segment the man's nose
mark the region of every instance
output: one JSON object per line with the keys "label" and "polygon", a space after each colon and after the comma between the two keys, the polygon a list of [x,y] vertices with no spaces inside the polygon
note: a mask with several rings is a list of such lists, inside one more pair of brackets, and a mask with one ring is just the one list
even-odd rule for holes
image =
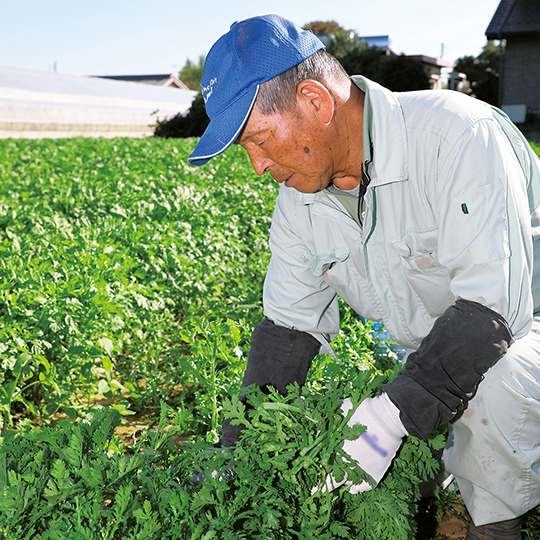
{"label": "man's nose", "polygon": [[250,152],[248,149],[248,154],[254,170],[258,176],[262,175],[275,163],[271,159],[266,157],[260,152],[251,150]]}

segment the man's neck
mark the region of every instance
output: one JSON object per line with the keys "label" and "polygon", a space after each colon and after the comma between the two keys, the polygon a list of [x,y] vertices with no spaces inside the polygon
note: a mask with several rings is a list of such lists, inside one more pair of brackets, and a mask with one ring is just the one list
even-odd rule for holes
{"label": "man's neck", "polygon": [[351,82],[350,85],[350,93],[348,99],[340,104],[336,109],[336,115],[339,115],[339,143],[343,151],[343,155],[342,159],[343,163],[342,171],[337,172],[333,179],[333,184],[340,189],[345,190],[350,190],[361,184],[362,178],[363,150],[363,117],[365,94]]}

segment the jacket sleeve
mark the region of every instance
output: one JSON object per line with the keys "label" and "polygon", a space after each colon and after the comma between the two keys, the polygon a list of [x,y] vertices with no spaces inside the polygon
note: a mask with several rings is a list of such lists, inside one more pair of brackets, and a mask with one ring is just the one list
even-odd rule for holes
{"label": "jacket sleeve", "polygon": [[428,195],[438,222],[439,235],[437,243],[439,263],[447,268],[451,281],[451,291],[455,299],[464,299],[482,304],[502,316],[516,339],[528,334],[532,323],[533,301],[531,286],[533,257],[531,214],[527,197],[530,178],[531,159],[538,160],[526,152],[517,136],[510,132],[504,133],[493,119],[477,122],[463,133],[453,145],[449,145],[440,155],[438,178],[428,189],[433,190]]}
{"label": "jacket sleeve", "polygon": [[339,307],[337,294],[322,277],[312,271],[307,254],[313,249],[314,233],[310,225],[311,219],[309,207],[304,205],[296,205],[294,189],[281,186],[273,215],[269,241],[271,257],[265,280],[263,292],[264,315],[276,324],[283,327],[300,329],[316,337],[325,347],[339,332]]}
{"label": "jacket sleeve", "polygon": [[410,354],[404,368],[390,384],[381,386],[400,411],[400,419],[410,435],[425,439],[438,426],[448,422],[458,413],[473,396],[486,371],[506,352],[512,341],[511,333],[505,320],[499,314],[480,304],[464,300],[458,300],[455,305],[447,309],[443,315],[439,317],[417,351]]}

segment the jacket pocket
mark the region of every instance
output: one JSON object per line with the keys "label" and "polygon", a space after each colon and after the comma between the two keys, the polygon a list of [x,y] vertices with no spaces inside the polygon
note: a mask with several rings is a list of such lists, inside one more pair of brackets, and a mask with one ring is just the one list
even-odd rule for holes
{"label": "jacket pocket", "polygon": [[437,230],[417,232],[409,232],[400,239],[391,240],[391,244],[399,256],[399,267],[402,271],[407,282],[425,307],[429,315],[435,317],[444,312],[446,308],[454,303],[455,299],[450,289],[450,276],[447,269],[439,263],[437,255]]}

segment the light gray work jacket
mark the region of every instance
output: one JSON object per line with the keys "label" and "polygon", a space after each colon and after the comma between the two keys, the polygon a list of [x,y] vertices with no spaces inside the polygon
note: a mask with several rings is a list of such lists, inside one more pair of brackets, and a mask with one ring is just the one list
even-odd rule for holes
{"label": "light gray work jacket", "polygon": [[370,179],[358,219],[354,219],[340,199],[327,190],[307,195],[282,185],[276,203],[270,235],[271,260],[264,285],[264,313],[274,324],[311,333],[325,346],[340,330],[337,294],[359,314],[373,321],[381,321],[395,341],[408,348],[417,349],[437,318],[458,299],[472,300],[488,307],[504,317],[516,339],[530,330],[534,308],[540,305],[540,279],[536,279],[533,240],[539,234],[540,162],[527,142],[502,111],[454,91],[426,91],[394,93],[363,77],[352,77],[353,82],[366,94],[363,132],[365,170]]}

